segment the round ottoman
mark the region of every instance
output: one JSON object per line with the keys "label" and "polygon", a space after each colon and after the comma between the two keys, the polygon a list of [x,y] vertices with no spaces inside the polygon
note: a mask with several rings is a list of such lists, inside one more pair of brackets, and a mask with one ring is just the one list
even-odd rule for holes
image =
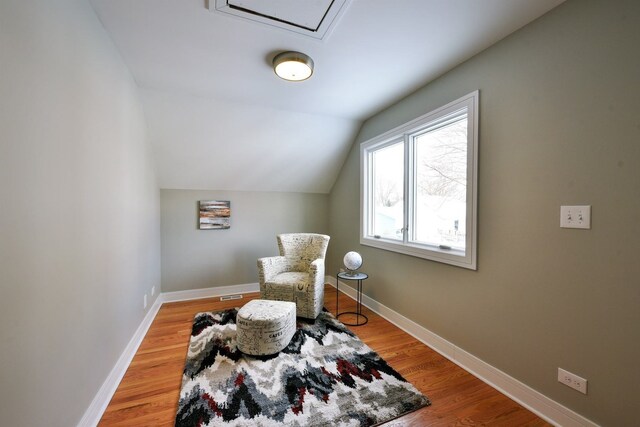
{"label": "round ottoman", "polygon": [[292,302],[265,300],[251,300],[238,311],[236,319],[237,331],[237,346],[240,351],[246,354],[259,356],[275,354],[285,348],[291,340],[296,330],[296,304]]}

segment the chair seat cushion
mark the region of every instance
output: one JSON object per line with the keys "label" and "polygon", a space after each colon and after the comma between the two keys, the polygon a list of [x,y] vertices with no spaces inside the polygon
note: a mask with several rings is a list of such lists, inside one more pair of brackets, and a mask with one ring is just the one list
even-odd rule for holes
{"label": "chair seat cushion", "polygon": [[292,286],[303,285],[307,283],[309,277],[309,273],[305,272],[285,272],[276,275],[273,279],[267,282],[269,284]]}

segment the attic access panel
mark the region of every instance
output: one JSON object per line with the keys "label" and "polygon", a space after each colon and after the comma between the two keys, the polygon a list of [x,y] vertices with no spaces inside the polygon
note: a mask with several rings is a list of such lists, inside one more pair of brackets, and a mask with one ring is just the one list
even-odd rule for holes
{"label": "attic access panel", "polygon": [[346,9],[349,0],[271,0],[267,1],[261,0],[209,0],[209,10],[230,15],[305,35],[321,40],[325,38],[340,16]]}

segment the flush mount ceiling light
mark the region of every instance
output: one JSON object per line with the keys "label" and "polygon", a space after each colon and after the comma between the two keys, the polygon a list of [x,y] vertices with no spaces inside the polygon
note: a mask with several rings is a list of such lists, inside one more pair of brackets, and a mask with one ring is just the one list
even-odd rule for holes
{"label": "flush mount ceiling light", "polygon": [[273,60],[273,67],[276,75],[285,80],[292,81],[300,81],[308,79],[312,75],[314,64],[312,59],[307,55],[303,53],[291,51],[286,51],[275,56]]}

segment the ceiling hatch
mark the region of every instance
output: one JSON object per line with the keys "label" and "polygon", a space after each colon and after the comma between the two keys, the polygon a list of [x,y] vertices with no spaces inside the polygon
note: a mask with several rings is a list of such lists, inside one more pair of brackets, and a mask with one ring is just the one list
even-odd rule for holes
{"label": "ceiling hatch", "polygon": [[350,0],[272,0],[268,1],[260,0],[209,0],[209,10],[238,17],[285,30],[291,31],[321,40],[328,36],[332,28],[346,9]]}

